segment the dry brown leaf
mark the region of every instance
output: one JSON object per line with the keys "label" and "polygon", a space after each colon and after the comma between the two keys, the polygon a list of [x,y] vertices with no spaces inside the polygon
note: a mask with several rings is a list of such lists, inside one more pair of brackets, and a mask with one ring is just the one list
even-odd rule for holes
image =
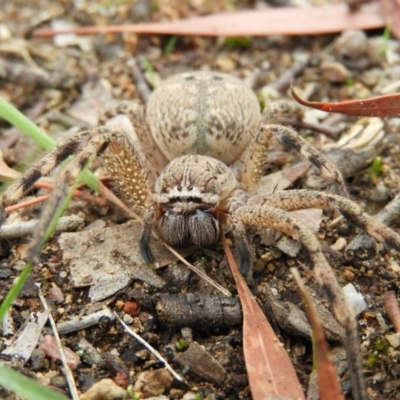
{"label": "dry brown leaf", "polygon": [[243,344],[246,367],[252,396],[253,400],[263,400],[273,395],[293,399],[305,399],[302,388],[290,359],[281,343],[275,334],[261,309],[254,298],[243,278],[238,270],[230,249],[224,236],[222,235],[222,243],[234,278],[241,302],[243,313]]}
{"label": "dry brown leaf", "polygon": [[325,333],[319,320],[312,300],[301,279],[297,269],[292,268],[291,271],[299,287],[301,293],[306,304],[306,310],[308,318],[313,330],[315,345],[316,366],[318,374],[318,380],[320,399],[323,400],[344,400],[344,398],[335,369],[333,365],[331,357],[325,337]]}
{"label": "dry brown leaf", "polygon": [[390,28],[392,33],[396,38],[400,40],[400,0],[381,0],[380,3],[382,15],[384,16],[386,23]]}
{"label": "dry brown leaf", "polygon": [[257,10],[221,13],[211,15],[161,23],[148,23],[125,25],[97,27],[93,26],[64,30],[42,29],[34,31],[34,37],[51,37],[59,33],[92,34],[128,32],[133,32],[141,34],[195,35],[208,36],[261,36],[282,34],[283,35],[311,35],[327,33],[336,33],[348,29],[360,29],[364,30],[382,28],[385,24],[378,2],[365,4],[356,12],[350,14],[347,4],[330,4],[318,7],[299,8],[295,7],[273,8],[262,10]]}
{"label": "dry brown leaf", "polygon": [[322,102],[310,102],[303,99],[297,94],[292,87],[291,93],[296,101],[305,106],[328,112],[340,113],[342,114],[355,116],[382,117],[400,117],[400,93],[386,95],[365,99],[345,101],[336,103]]}

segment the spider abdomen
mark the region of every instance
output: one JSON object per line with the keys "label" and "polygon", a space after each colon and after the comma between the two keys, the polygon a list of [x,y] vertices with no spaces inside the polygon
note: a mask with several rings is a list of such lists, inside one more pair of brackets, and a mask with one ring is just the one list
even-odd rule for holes
{"label": "spider abdomen", "polygon": [[162,83],[152,94],[147,107],[147,120],[153,137],[159,147],[169,160],[185,154],[199,154],[213,157],[229,165],[239,157],[251,139],[251,133],[256,130],[260,121],[260,109],[258,101],[254,93],[241,81],[229,75],[217,72],[201,71],[194,71],[176,75]]}

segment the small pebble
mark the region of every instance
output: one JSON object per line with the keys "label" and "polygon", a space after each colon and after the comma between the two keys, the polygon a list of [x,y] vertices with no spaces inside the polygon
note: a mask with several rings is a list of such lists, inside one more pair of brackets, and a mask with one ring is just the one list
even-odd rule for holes
{"label": "small pebble", "polygon": [[169,389],[172,383],[173,379],[170,373],[165,369],[156,369],[158,370],[147,371],[141,372],[138,376],[134,386],[134,391],[141,392],[145,398],[162,395],[165,391]]}
{"label": "small pebble", "polygon": [[357,291],[353,284],[350,283],[348,284],[342,288],[342,290],[346,297],[353,311],[356,316],[358,315],[367,309],[367,304],[362,294],[358,292]]}
{"label": "small pebble", "polygon": [[331,248],[338,251],[341,251],[345,249],[347,245],[347,240],[345,238],[341,237],[339,237],[335,243],[331,245]]}
{"label": "small pebble", "polygon": [[388,265],[389,268],[394,272],[399,273],[400,271],[400,267],[398,263],[396,261],[392,260],[391,260]]}
{"label": "small pebble", "polygon": [[84,393],[80,397],[81,400],[123,400],[128,398],[126,390],[117,385],[112,379],[104,379],[97,382]]}
{"label": "small pebble", "polygon": [[183,395],[182,400],[196,400],[198,398],[198,394],[192,391],[188,391],[190,392],[187,392]]}
{"label": "small pebble", "polygon": [[368,46],[367,36],[364,31],[351,29],[343,32],[336,40],[334,46],[334,51],[336,55],[349,59],[355,60],[366,54]]}
{"label": "small pebble", "polygon": [[351,270],[347,269],[345,269],[342,274],[343,278],[346,280],[350,282],[354,280],[355,275]]}
{"label": "small pebble", "polygon": [[124,314],[123,319],[124,322],[129,325],[133,323],[134,319],[133,317],[128,314]]}
{"label": "small pebble", "polygon": [[389,334],[385,335],[385,337],[393,348],[396,348],[400,346],[400,333],[392,333],[394,334]]}
{"label": "small pebble", "polygon": [[235,61],[228,57],[221,57],[216,60],[216,64],[219,69],[224,72],[231,72],[236,69],[236,65]]}
{"label": "small pebble", "polygon": [[346,81],[350,77],[350,73],[344,65],[338,62],[323,61],[320,66],[320,69],[322,73],[322,77],[330,82],[337,83],[342,83]]}
{"label": "small pebble", "polygon": [[59,304],[63,302],[64,300],[64,296],[62,290],[57,286],[53,286],[48,292],[47,294],[50,299],[54,300],[56,304]]}
{"label": "small pebble", "polygon": [[32,354],[30,358],[31,365],[33,370],[36,371],[42,368],[45,360],[45,354],[42,350],[36,349],[32,352]]}
{"label": "small pebble", "polygon": [[50,380],[51,385],[52,385],[59,388],[63,388],[67,387],[67,381],[65,376],[59,375],[54,375]]}
{"label": "small pebble", "polygon": [[128,301],[124,303],[123,307],[123,311],[133,317],[136,316],[137,316],[139,308],[138,303],[134,301]]}

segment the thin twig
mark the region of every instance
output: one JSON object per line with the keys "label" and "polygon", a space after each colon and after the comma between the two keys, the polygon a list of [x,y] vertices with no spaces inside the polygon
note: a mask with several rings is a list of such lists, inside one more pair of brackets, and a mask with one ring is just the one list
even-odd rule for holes
{"label": "thin twig", "polygon": [[7,214],[22,208],[25,208],[29,206],[43,202],[49,199],[51,195],[47,194],[48,195],[43,195],[35,198],[23,201],[17,204],[12,205],[5,208],[5,211]]}
{"label": "thin twig", "polygon": [[[38,220],[32,220],[25,222],[20,222],[13,224],[7,225],[3,225],[0,229],[0,238],[3,239],[20,238],[34,233],[39,222]],[[55,231],[58,232],[72,231],[77,230],[84,227],[84,219],[76,215],[73,215],[60,218],[57,224]]]}
{"label": "thin twig", "polygon": [[136,60],[134,60],[134,62],[132,66],[131,67],[132,76],[134,80],[140,96],[145,104],[147,104],[151,94],[151,91],[143,75],[141,70],[137,64]]}
{"label": "thin twig", "polygon": [[164,359],[159,352],[155,349],[142,338],[138,335],[125,324],[119,317],[115,311],[114,313],[115,315],[118,320],[128,333],[134,337],[136,339],[144,346],[162,362],[164,363],[165,367],[178,381],[185,382],[184,378],[182,378],[179,374],[174,371],[172,367],[168,364],[167,360]]}
{"label": "thin twig", "polygon": [[66,334],[87,328],[98,324],[101,319],[106,318],[113,320],[113,313],[109,308],[105,308],[105,309],[92,313],[88,315],[82,316],[79,315],[71,317],[68,321],[62,322],[57,324],[57,328],[60,334]]}
{"label": "thin twig", "polygon": [[[79,396],[74,380],[71,370],[68,365],[66,357],[63,348],[57,329],[55,322],[52,316],[51,311],[49,314],[49,319],[54,335],[57,344],[64,370],[68,383],[71,396],[73,400],[79,400]],[[46,311],[49,309],[45,298],[44,297],[39,285],[39,297],[42,303],[44,308]]]}

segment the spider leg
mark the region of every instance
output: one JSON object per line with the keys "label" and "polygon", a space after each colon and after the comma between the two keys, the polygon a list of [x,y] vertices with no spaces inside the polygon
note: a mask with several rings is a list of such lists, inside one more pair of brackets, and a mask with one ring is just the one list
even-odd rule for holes
{"label": "spider leg", "polygon": [[[5,217],[5,207],[21,199],[38,179],[50,173],[52,169],[72,154],[77,153],[76,158],[64,168],[64,173],[76,177],[89,159],[93,159],[102,153],[104,163],[111,174],[115,183],[129,205],[142,209],[147,206],[151,198],[151,191],[147,180],[148,172],[145,165],[140,162],[138,154],[129,144],[123,133],[115,129],[104,127],[96,129],[88,130],[78,133],[63,141],[52,151],[27,171],[19,180],[9,187],[2,197],[0,207],[0,216]],[[65,189],[57,189],[64,193]],[[63,182],[63,178],[58,181]]]}
{"label": "spider leg", "polygon": [[100,135],[98,130],[92,131],[93,136],[90,139],[81,149],[74,159],[62,169],[57,179],[57,183],[52,196],[42,211],[42,215],[37,228],[37,232],[31,244],[29,254],[31,260],[35,261],[42,244],[42,238],[68,191],[69,177],[76,178],[84,166],[91,163],[98,156],[103,155],[103,160],[119,190],[127,200],[128,204],[142,211],[144,208],[148,207],[151,200],[151,192],[146,180],[147,178],[144,168],[139,162],[136,152],[132,149],[124,135],[120,132],[112,129],[102,128]]}
{"label": "spider leg", "polygon": [[232,232],[234,237],[234,241],[236,253],[238,260],[238,266],[240,273],[247,279],[248,283],[252,281],[253,269],[253,264],[252,262],[245,228],[242,222],[237,218],[230,216],[230,224],[232,227]]}
{"label": "spider leg", "polygon": [[337,208],[348,221],[366,231],[369,235],[382,242],[389,247],[400,251],[400,235],[381,222],[366,213],[354,202],[347,198],[332,194],[309,190],[293,190],[273,193],[254,197],[249,200],[248,205],[266,206],[276,207],[288,211],[292,211],[301,209],[316,208],[322,209],[333,208]]}
{"label": "spider leg", "polygon": [[274,229],[286,234],[300,241],[308,252],[313,265],[313,270],[318,283],[325,289],[332,304],[336,317],[345,330],[346,336],[345,344],[348,356],[349,370],[352,377],[352,383],[358,387],[352,387],[356,398],[363,398],[361,393],[366,393],[365,381],[358,371],[362,371],[362,360],[359,351],[359,347],[357,331],[357,324],[352,311],[337,281],[332,269],[322,253],[322,249],[318,240],[312,232],[303,224],[297,221],[285,211],[274,208],[268,205],[249,205],[238,208],[234,213],[234,216],[239,219],[242,223],[259,229],[264,228]]}
{"label": "spider leg", "polygon": [[106,110],[100,120],[101,125],[107,125],[107,122],[119,115],[124,115],[128,118],[134,129],[133,133],[127,131],[126,136],[132,147],[137,149],[142,148],[138,152],[146,158],[140,161],[148,160],[150,166],[154,167],[153,175],[159,175],[168,162],[166,158],[160,150],[154,141],[147,122],[144,109],[142,106],[131,101],[121,101]]}
{"label": "spider leg", "polygon": [[267,158],[267,150],[272,137],[275,137],[282,146],[286,149],[293,149],[298,152],[320,170],[322,175],[333,184],[339,193],[347,196],[347,191],[344,179],[341,173],[337,167],[316,149],[301,137],[296,131],[289,127],[279,124],[280,121],[289,122],[290,117],[293,123],[293,115],[297,119],[300,115],[301,111],[297,104],[286,101],[280,101],[272,104],[264,110],[262,117],[263,124],[257,133],[247,153],[244,170],[241,176],[241,182],[243,187],[247,190],[251,190],[256,189],[261,178],[263,176]]}
{"label": "spider leg", "polygon": [[150,245],[152,234],[153,223],[155,216],[153,210],[147,212],[144,218],[144,226],[140,238],[139,242],[139,246],[142,258],[147,263],[155,263],[155,258],[151,250]]}
{"label": "spider leg", "polygon": [[275,101],[267,105],[264,109],[261,118],[261,124],[275,124],[284,123],[285,125],[290,124],[294,124],[302,119],[303,113],[304,108],[294,101],[286,100],[278,100],[280,101]]}
{"label": "spider leg", "polygon": [[41,177],[46,176],[58,165],[70,156],[79,151],[83,143],[87,140],[90,135],[90,131],[84,131],[79,132],[60,142],[51,152],[46,155],[23,174],[23,176],[7,188],[0,201],[0,227],[4,221],[6,215],[5,210],[6,207],[15,203],[22,199],[32,188],[35,182],[39,180]]}

